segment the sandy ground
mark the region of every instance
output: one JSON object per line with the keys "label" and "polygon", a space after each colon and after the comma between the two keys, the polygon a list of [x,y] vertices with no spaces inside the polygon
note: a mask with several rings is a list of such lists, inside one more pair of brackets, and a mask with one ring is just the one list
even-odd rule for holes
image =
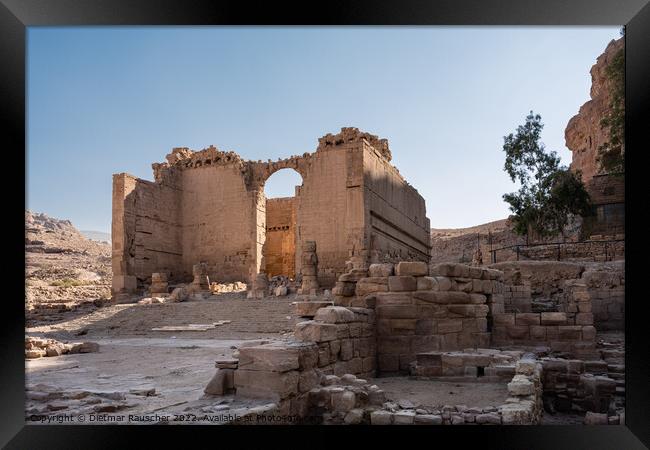
{"label": "sandy ground", "polygon": [[393,401],[408,400],[416,406],[438,409],[445,405],[465,405],[469,407],[477,407],[498,406],[503,404],[508,395],[506,383],[482,383],[460,382],[448,382],[432,380],[416,380],[405,377],[387,377],[372,379],[372,383],[384,390],[388,399]]}
{"label": "sandy ground", "polygon": [[[73,423],[80,423],[78,417],[83,414],[86,423],[93,422],[98,423],[100,417],[105,416],[105,421],[117,422],[121,418],[127,423],[129,416],[172,416],[176,414],[184,415],[188,421],[200,414],[231,411],[266,403],[262,401],[243,401],[228,397],[205,396],[203,390],[215,373],[214,361],[219,357],[231,355],[234,348],[245,340],[147,338],[105,339],[95,340],[101,345],[98,353],[77,354],[31,360],[26,360],[26,383],[28,398],[26,406],[28,424],[33,416],[73,415]],[[81,397],[76,393],[83,393],[83,398],[29,398],[52,392],[66,396]],[[131,394],[135,392],[150,391],[155,390],[151,396]],[[96,400],[101,396],[102,403],[85,403],[90,399]],[[131,424],[135,421],[136,417],[131,417]],[[104,410],[97,411],[98,406]]]}
{"label": "sandy ground", "polygon": [[[128,337],[167,338],[173,335],[184,338],[215,339],[252,339],[272,337],[282,332],[292,331],[298,318],[293,315],[292,301],[296,301],[295,296],[279,297],[272,297],[262,300],[247,300],[243,294],[222,294],[210,300],[148,305],[134,304],[120,304],[97,308],[92,307],[56,315],[57,320],[36,322],[29,322],[26,332],[31,335],[45,336],[56,339],[81,339],[74,336],[83,336],[83,340],[93,340],[103,338],[123,338]],[[177,332],[159,331],[152,331],[152,328],[173,325],[210,324],[221,320],[230,320],[231,322],[206,331]]]}

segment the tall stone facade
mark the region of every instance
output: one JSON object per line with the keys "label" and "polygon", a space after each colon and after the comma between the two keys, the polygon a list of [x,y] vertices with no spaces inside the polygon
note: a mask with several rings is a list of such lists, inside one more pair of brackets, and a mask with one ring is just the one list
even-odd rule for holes
{"label": "tall stone facade", "polygon": [[[153,163],[154,183],[123,173],[113,175],[113,218],[112,229],[114,292],[131,291],[150,282],[152,273],[167,273],[170,282],[191,281],[193,265],[206,262],[209,279],[219,282],[252,281],[259,272],[292,271],[300,274],[300,249],[305,241],[315,241],[318,249],[318,282],[321,287],[331,287],[346,270],[346,262],[353,258],[364,263],[405,260],[429,261],[430,253],[429,223],[423,199],[390,162],[391,156],[387,141],[354,128],[343,128],[339,134],[322,136],[315,152],[276,161],[246,161],[234,152],[224,152],[212,147],[194,152],[186,148],[174,148],[163,163]],[[304,184],[296,187],[296,196],[290,199],[268,203],[263,190],[266,181],[274,172],[290,167],[301,175]],[[294,245],[279,244],[281,256],[271,251],[278,244],[272,236],[265,249],[268,235],[280,231],[288,209],[291,209],[294,238],[284,235],[280,240],[294,239]],[[293,269],[286,259],[292,257],[294,261]]]}

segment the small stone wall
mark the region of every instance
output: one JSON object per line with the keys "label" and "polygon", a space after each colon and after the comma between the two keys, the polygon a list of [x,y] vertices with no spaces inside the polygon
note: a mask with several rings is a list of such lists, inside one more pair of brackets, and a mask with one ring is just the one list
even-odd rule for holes
{"label": "small stone wall", "polygon": [[515,375],[516,363],[522,356],[523,351],[502,351],[494,349],[477,349],[463,352],[427,352],[416,355],[416,362],[412,364],[410,374],[418,378],[431,378],[443,377],[461,381],[482,381],[493,382],[511,378]]}
{"label": "small stone wall", "polygon": [[595,344],[596,330],[593,326],[593,317],[591,313],[542,312],[544,313],[510,313],[498,314],[493,317],[494,323],[492,330],[492,344],[498,346],[505,346],[512,345],[533,347],[546,346],[550,347],[551,351],[566,352],[576,357],[588,357],[595,354]]}
{"label": "small stone wall", "polygon": [[607,371],[607,363],[596,361],[570,360],[558,358],[542,358],[541,363],[543,367],[543,386],[546,408],[552,412],[556,411],[569,412],[567,411],[606,413],[610,410],[610,405],[616,392],[616,380],[601,374]]}
{"label": "small stone wall", "polygon": [[[505,284],[503,293],[505,313],[550,312],[554,311],[571,313],[588,312],[593,314],[593,325],[600,331],[624,330],[625,293],[625,273],[623,261],[603,263],[584,263],[529,261],[494,263],[490,267],[503,271]],[[589,303],[582,303],[583,311],[576,311],[576,303],[589,299]]]}
{"label": "small stone wall", "polygon": [[381,281],[376,277],[358,280],[357,294],[366,292],[371,283],[386,290],[373,293],[376,305],[377,316],[378,368],[380,373],[408,373],[410,364],[416,360],[416,354],[427,351],[456,350],[471,347],[488,347],[490,343],[487,318],[491,308],[501,309],[503,305],[500,297],[503,287],[499,279],[501,272],[458,264],[442,264],[432,267],[430,277],[426,263],[402,263],[395,265],[395,276],[389,275]]}
{"label": "small stone wall", "polygon": [[348,374],[358,375],[362,377],[371,377],[375,375],[377,349],[375,337],[375,311],[371,309],[350,307],[329,306],[317,310],[313,320],[301,322],[296,325],[294,335],[296,340],[315,343],[318,348],[318,354],[317,367],[325,374],[341,375]]}
{"label": "small stone wall", "polygon": [[584,284],[584,293],[591,301],[594,324],[599,331],[624,331],[625,303],[625,273],[624,262],[616,262],[602,265],[592,264],[588,265],[583,273],[581,280]]}
{"label": "small stone wall", "polygon": [[532,299],[530,286],[520,285],[519,286],[513,285],[505,285],[503,295],[505,312],[532,312]]}

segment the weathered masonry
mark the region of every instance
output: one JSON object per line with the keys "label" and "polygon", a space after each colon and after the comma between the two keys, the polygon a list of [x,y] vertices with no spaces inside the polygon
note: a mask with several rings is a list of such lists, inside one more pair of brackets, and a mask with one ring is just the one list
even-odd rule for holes
{"label": "weathered masonry", "polygon": [[[430,255],[429,224],[424,200],[391,163],[391,154],[387,141],[354,128],[343,128],[339,134],[322,136],[315,152],[276,161],[245,161],[235,152],[222,152],[213,147],[194,152],[186,148],[175,148],[166,157],[166,162],[152,164],[155,181],[142,180],[125,173],[113,175],[113,219],[112,223],[113,267],[113,292],[133,291],[150,280],[152,273],[167,272],[170,281],[191,281],[193,264],[207,263],[209,279],[221,282],[252,281],[259,272],[292,276],[300,273],[300,254],[295,252],[307,241],[316,241],[318,257],[318,280],[321,287],[331,287],[349,265],[366,266],[370,263],[412,260],[428,262]],[[298,171],[304,183],[295,187],[295,197],[267,200],[263,191],[266,180],[276,171],[287,168]]]}

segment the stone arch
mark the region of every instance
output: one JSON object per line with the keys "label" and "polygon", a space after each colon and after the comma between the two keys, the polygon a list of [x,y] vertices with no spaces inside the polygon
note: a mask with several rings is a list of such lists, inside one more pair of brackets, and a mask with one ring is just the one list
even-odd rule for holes
{"label": "stone arch", "polygon": [[[258,220],[263,220],[263,224],[260,228],[262,239],[260,270],[266,273],[269,278],[280,274],[295,280],[297,272],[296,268],[299,264],[296,251],[298,247],[297,213],[300,202],[300,191],[304,182],[304,176],[293,167],[279,167],[275,166],[267,178],[261,190],[260,201],[264,202],[263,214],[258,214]],[[300,185],[294,185],[294,191],[281,196],[270,196],[271,192],[266,191],[267,183],[275,174],[284,170],[291,170],[300,176]]]}

